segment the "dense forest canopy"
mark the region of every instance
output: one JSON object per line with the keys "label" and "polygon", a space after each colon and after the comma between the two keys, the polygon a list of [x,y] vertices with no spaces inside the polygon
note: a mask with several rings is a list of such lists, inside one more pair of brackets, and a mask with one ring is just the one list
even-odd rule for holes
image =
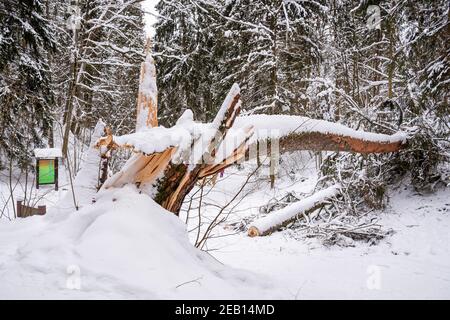
{"label": "dense forest canopy", "polygon": [[[135,104],[137,93],[140,62],[143,58],[144,36],[143,12],[139,1],[84,0],[74,1],[14,0],[5,0],[0,3],[0,128],[0,151],[3,157],[13,158],[23,164],[28,162],[34,147],[54,144],[52,132],[64,125],[76,135],[81,137],[85,130],[91,130],[98,118],[102,118],[121,132],[129,132],[133,127]],[[68,140],[68,132],[64,132],[64,139]]]}

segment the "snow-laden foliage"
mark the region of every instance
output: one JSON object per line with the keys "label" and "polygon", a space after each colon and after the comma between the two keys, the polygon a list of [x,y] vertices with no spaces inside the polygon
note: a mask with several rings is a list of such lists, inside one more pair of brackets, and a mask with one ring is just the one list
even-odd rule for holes
{"label": "snow-laden foliage", "polygon": [[[256,1],[234,0],[170,1],[162,0],[158,6],[160,17],[156,29],[157,64],[163,71],[158,74],[158,85],[163,92],[160,105],[164,123],[173,123],[183,109],[190,108],[198,118],[211,118],[216,100],[224,96],[223,90],[232,82],[241,83],[243,108],[248,113],[281,113],[296,114],[341,123],[353,129],[389,134],[402,130],[412,133],[408,146],[397,155],[363,156],[359,155],[333,154],[326,158],[323,167],[323,181],[332,180],[349,186],[371,206],[378,206],[384,202],[381,191],[394,179],[410,171],[413,185],[421,189],[434,188],[442,182],[448,185],[449,137],[449,108],[448,103],[449,57],[448,40],[445,33],[448,28],[449,3],[442,0],[418,3],[407,1],[378,1],[380,25],[370,25],[373,13],[367,1],[354,0],[340,1]],[[356,206],[348,198],[345,204],[355,212]]]}
{"label": "snow-laden foliage", "polygon": [[[335,117],[341,118],[343,122],[387,133],[394,132],[400,128],[411,133],[407,147],[398,154],[361,156],[344,154],[338,155],[331,155],[325,159],[322,169],[324,180],[338,181],[347,186],[347,191],[354,199],[363,197],[364,203],[370,207],[381,207],[385,202],[384,196],[387,184],[409,172],[412,183],[417,190],[431,190],[441,185],[449,185],[448,175],[450,126],[448,99],[449,51],[446,42],[445,31],[448,26],[448,2],[438,1],[417,4],[399,1],[381,2],[382,16],[381,29],[367,31],[361,10],[354,10],[354,14],[347,14],[347,22],[340,22],[338,18],[332,23],[341,33],[339,40],[342,45],[337,48],[350,58],[342,61],[335,56],[334,61],[338,62],[334,70],[334,75],[347,80],[341,84],[337,82],[325,84],[335,99]],[[347,211],[357,212],[360,203],[356,203],[348,198],[346,202]],[[347,8],[344,4],[340,10],[347,12]],[[348,50],[349,43],[354,49]]]}
{"label": "snow-laden foliage", "polygon": [[127,133],[134,129],[135,121],[135,111],[140,65],[143,59],[144,35],[143,13],[139,1],[94,0],[62,1],[21,0],[17,1],[5,0],[0,5],[0,152],[22,162],[28,162],[34,146],[48,147],[54,144],[53,131],[61,131],[63,125],[67,125],[64,134],[63,151],[67,151],[69,136],[73,135],[87,143],[84,138],[89,135],[99,117],[115,128],[116,132]]}
{"label": "snow-laden foliage", "polygon": [[299,98],[302,94],[299,89],[303,88],[299,74],[310,74],[320,58],[318,29],[321,23],[320,18],[328,9],[320,1],[306,2],[277,0],[273,1],[224,0],[192,1],[179,0],[171,1],[161,0],[157,6],[160,18],[156,26],[156,54],[159,73],[158,78],[161,95],[160,106],[163,124],[172,124],[186,107],[192,109],[199,120],[208,121],[212,119],[218,105],[233,82],[241,84],[242,91],[243,109],[252,112],[258,110],[263,113],[302,113],[302,102]]}
{"label": "snow-laden foliage", "polygon": [[[60,70],[57,84],[60,113],[64,113],[63,125],[67,125],[64,135],[64,144],[68,138],[68,126],[74,135],[79,135],[84,129],[94,127],[99,118],[103,119],[107,124],[114,127],[116,132],[127,133],[134,129],[135,123],[136,98],[138,90],[140,65],[144,58],[143,51],[145,40],[143,28],[143,13],[139,2],[132,0],[123,1],[107,0],[81,0],[73,7],[70,2],[61,3],[57,2],[52,4],[56,13],[54,19],[59,20],[60,53],[55,59],[55,69]],[[75,19],[77,23],[69,23],[69,16]],[[63,152],[67,149],[63,144]]]}
{"label": "snow-laden foliage", "polygon": [[1,2],[0,7],[0,156],[0,165],[2,155],[19,161],[21,165],[27,164],[34,146],[42,146],[43,140],[48,136],[52,118],[53,94],[50,88],[51,77],[47,54],[51,54],[55,46],[54,38],[49,25],[43,16],[44,12],[42,2],[37,0],[23,1],[15,1],[7,0]]}

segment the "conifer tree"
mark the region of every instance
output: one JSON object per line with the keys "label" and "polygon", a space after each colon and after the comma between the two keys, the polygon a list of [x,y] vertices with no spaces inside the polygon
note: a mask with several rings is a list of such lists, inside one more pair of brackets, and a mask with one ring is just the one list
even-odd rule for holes
{"label": "conifer tree", "polygon": [[27,164],[30,160],[32,148],[42,145],[47,137],[53,116],[52,108],[53,96],[50,86],[51,76],[46,53],[54,51],[55,45],[48,22],[44,17],[44,6],[41,0],[21,0],[17,1],[5,0],[0,3],[0,131],[0,152],[22,164]]}

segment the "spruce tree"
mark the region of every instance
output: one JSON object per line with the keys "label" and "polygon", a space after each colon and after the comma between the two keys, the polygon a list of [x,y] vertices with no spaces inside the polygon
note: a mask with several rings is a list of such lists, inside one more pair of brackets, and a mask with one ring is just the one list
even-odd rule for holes
{"label": "spruce tree", "polygon": [[22,164],[28,164],[31,157],[31,151],[35,147],[44,145],[47,137],[53,116],[52,104],[53,96],[50,86],[51,77],[46,53],[54,50],[55,44],[49,29],[50,24],[44,17],[44,7],[42,2],[38,0],[3,0],[0,5],[0,122],[0,152]]}

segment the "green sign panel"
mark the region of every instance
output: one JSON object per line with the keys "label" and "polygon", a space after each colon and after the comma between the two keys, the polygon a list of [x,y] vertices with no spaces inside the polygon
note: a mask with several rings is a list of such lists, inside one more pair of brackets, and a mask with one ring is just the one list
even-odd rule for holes
{"label": "green sign panel", "polygon": [[50,159],[39,159],[38,163],[39,169],[38,183],[41,184],[54,184],[55,182],[55,161]]}

